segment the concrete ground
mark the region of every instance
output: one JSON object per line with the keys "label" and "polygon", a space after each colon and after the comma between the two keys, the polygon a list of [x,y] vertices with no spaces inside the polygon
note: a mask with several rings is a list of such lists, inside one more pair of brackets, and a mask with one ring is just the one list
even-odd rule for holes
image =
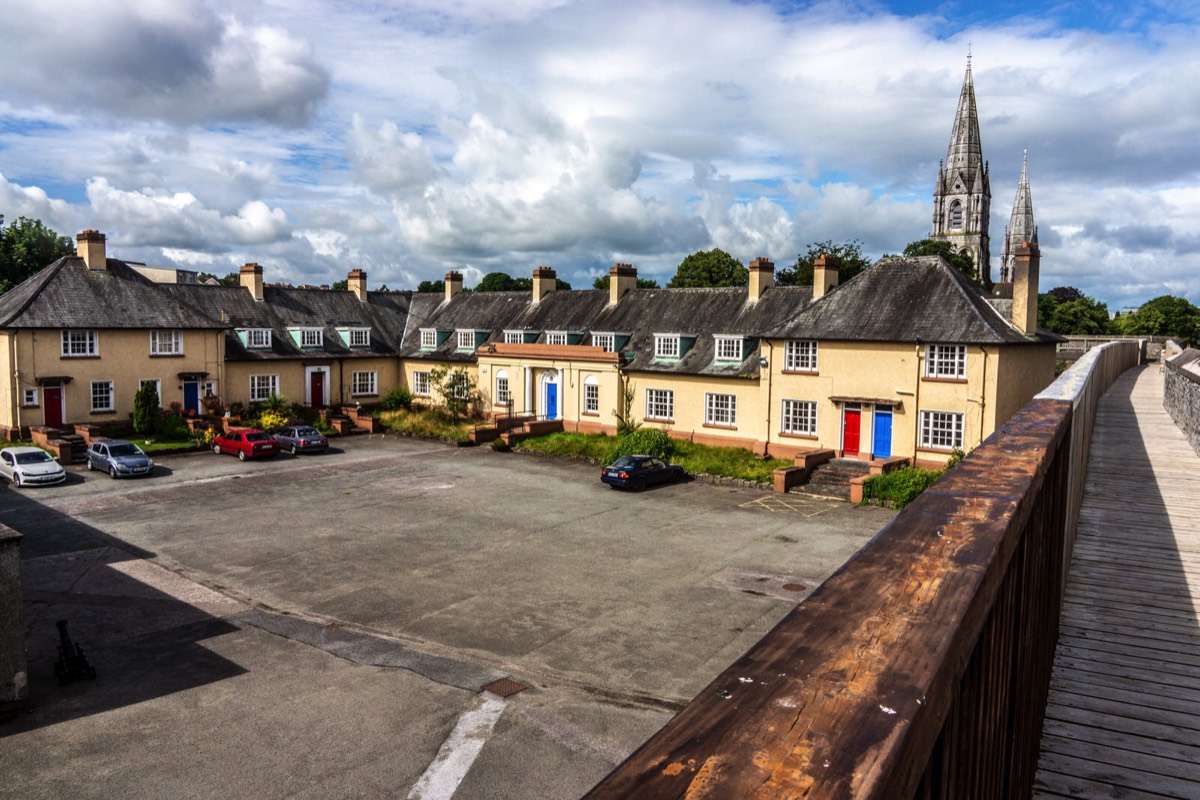
{"label": "concrete ground", "polygon": [[[327,454],[248,464],[206,453],[162,457],[155,477],[117,481],[72,466],[66,485],[33,489],[0,488],[0,521],[22,533],[22,575],[34,709],[0,725],[0,798],[85,797],[252,797],[575,798],[585,792],[893,518],[886,510],[695,482],[633,494],[608,490],[590,466],[391,437],[354,437]],[[100,674],[96,680],[59,687],[52,673],[60,618]]]}

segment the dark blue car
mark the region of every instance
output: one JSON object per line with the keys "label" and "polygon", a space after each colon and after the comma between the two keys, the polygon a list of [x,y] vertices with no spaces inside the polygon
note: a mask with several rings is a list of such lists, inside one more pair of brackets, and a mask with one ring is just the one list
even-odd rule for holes
{"label": "dark blue car", "polygon": [[601,480],[612,488],[627,488],[637,492],[650,485],[662,483],[672,483],[681,481],[687,476],[681,466],[667,463],[657,458],[645,455],[631,455],[618,458],[614,463],[602,469]]}

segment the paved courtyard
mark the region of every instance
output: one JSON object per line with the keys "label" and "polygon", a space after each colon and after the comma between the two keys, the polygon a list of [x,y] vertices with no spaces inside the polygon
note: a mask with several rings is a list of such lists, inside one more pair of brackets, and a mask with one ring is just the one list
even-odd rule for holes
{"label": "paved courtyard", "polygon": [[[608,490],[590,466],[391,437],[354,437],[327,454],[247,464],[210,454],[162,457],[158,476],[119,482],[73,467],[66,485],[34,490],[0,489],[0,521],[23,533],[22,565],[34,711],[0,725],[1,797],[345,797],[574,798],[585,792],[892,518],[885,510],[694,482],[633,494]],[[95,682],[58,687],[52,673],[57,619],[66,619],[101,675]]]}

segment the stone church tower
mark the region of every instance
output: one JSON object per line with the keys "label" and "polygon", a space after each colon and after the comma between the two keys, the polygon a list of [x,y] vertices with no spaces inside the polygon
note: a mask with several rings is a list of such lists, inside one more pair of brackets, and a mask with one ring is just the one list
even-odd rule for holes
{"label": "stone church tower", "polygon": [[1038,240],[1036,226],[1034,222],[1033,208],[1028,178],[1028,158],[1026,150],[1023,159],[1023,165],[1009,224],[1006,228],[1000,267],[1000,282],[1011,282],[1018,248],[1025,242],[1037,244]]}
{"label": "stone church tower", "polygon": [[934,192],[933,226],[930,239],[949,241],[957,251],[970,255],[978,271],[980,283],[987,289],[991,286],[990,265],[989,222],[991,193],[987,162],[983,160],[978,118],[969,56],[945,163],[939,163],[939,172]]}

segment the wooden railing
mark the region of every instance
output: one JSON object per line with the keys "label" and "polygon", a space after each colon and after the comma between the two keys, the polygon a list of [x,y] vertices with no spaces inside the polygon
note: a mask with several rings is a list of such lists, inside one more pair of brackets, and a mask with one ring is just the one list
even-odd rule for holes
{"label": "wooden railing", "polygon": [[1028,405],[902,513],[884,531],[696,697],[687,707],[591,791],[589,798],[1003,798],[1028,796],[1035,769],[1069,550],[1068,525],[1076,518],[1095,402],[1117,374],[1137,362],[1137,344],[1119,343],[1099,348],[1070,375]]}

